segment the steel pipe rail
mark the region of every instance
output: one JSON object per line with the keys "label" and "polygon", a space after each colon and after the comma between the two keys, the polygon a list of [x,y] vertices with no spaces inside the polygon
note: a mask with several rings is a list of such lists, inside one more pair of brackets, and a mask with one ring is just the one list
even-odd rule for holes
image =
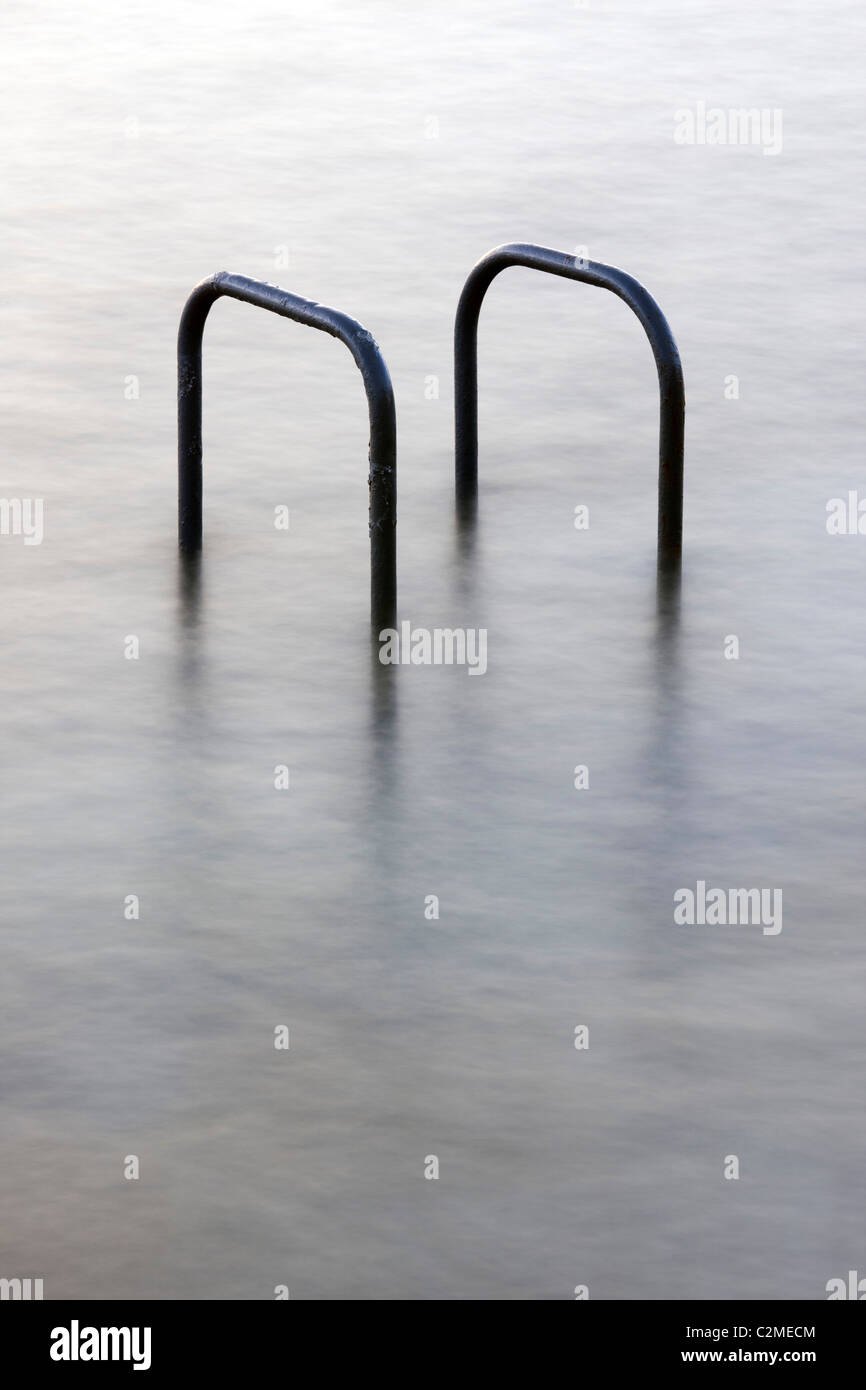
{"label": "steel pipe rail", "polygon": [[461,509],[473,508],[477,498],[477,325],[483,298],[494,277],[509,266],[523,266],[610,290],[627,303],[644,327],[655,357],[659,383],[660,409],[658,504],[658,562],[661,569],[675,568],[680,564],[682,545],[683,467],[685,400],[682,367],[673,334],[657,302],[637,280],[619,269],[534,245],[514,243],[495,248],[478,261],[467,278],[457,308],[454,334],[456,495]]}
{"label": "steel pipe rail", "polygon": [[326,332],[345,343],[362,374],[368,402],[370,429],[369,460],[369,528],[371,547],[371,615],[374,627],[391,625],[396,615],[396,426],[393,390],[387,366],[372,335],[348,315],[247,277],[220,271],[194,287],[182,312],[178,334],[178,508],[179,544],[183,552],[197,552],[202,546],[202,343],[205,321],[214,301],[225,295]]}

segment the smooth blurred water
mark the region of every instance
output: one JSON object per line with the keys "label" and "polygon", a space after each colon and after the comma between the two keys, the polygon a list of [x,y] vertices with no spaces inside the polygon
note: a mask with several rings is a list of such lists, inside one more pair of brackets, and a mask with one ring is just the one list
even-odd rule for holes
{"label": "smooth blurred water", "polygon": [[[117,4],[9,4],[1,58],[4,118],[3,496],[46,498],[45,543],[2,536],[3,933],[0,1276],[43,1276],[46,1297],[269,1299],[278,1283],[305,1299],[567,1299],[584,1283],[593,1298],[824,1298],[826,1280],[864,1266],[863,679],[865,538],[827,536],[825,502],[866,484],[863,467],[863,10],[849,0],[829,4],[455,3]],[[205,550],[198,580],[179,572],[175,540],[175,330],[186,292],[206,274],[225,267],[347,310],[374,332],[392,371],[398,404],[400,615],[421,626],[487,627],[490,669],[376,668],[367,632],[366,421],[362,382],[342,344],[242,305],[218,303],[205,332]],[[678,338],[688,388],[685,556],[680,613],[657,611],[654,567],[657,388],[641,326],[613,295],[514,269],[493,284],[481,323],[481,513],[476,536],[460,539],[453,520],[451,330],[459,287],[477,256],[508,240],[533,241],[624,267],[656,294]],[[784,890],[784,930],[675,927],[673,890],[707,883]],[[783,109],[784,151],[674,144],[674,111],[696,104]],[[573,790],[575,764],[590,766],[590,791]],[[274,766],[291,767],[290,791],[274,791]],[[276,1025],[290,1025],[290,1052],[273,1049]],[[140,895],[140,921],[123,920],[126,895]],[[140,1181],[123,1179],[125,1155],[140,1156]],[[292,510],[288,535],[272,526],[279,503]],[[576,504],[590,506],[590,530],[574,531]],[[440,920],[424,920],[425,895],[440,896]],[[740,661],[723,659],[726,635],[739,636]],[[728,1154],[740,1157],[740,1181],[723,1179]],[[572,1046],[579,1023],[590,1026],[589,1051]]]}

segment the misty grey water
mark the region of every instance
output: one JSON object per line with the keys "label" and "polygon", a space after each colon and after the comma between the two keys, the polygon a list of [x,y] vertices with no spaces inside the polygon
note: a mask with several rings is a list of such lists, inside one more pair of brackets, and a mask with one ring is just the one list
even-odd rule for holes
{"label": "misty grey water", "polygon": [[[53,2],[8,6],[1,60],[4,115],[3,497],[45,499],[44,543],[2,535],[3,932],[0,1277],[43,1276],[46,1298],[270,1299],[281,1284],[297,1299],[571,1299],[580,1284],[596,1299],[824,1298],[827,1280],[864,1265],[863,699],[866,538],[827,534],[827,500],[864,492],[862,9],[852,3],[508,3],[228,5],[86,2],[83,11]],[[213,308],[205,339],[205,550],[197,582],[179,573],[175,534],[175,331],[186,293],[215,269],[239,271],[346,310],[374,332],[392,371],[398,407],[399,612],[416,626],[487,628],[489,668],[375,667],[368,635],[367,425],[362,381],[341,343],[229,300]],[[657,389],[651,352],[629,309],[606,292],[513,268],[490,288],[480,333],[480,520],[473,540],[454,529],[451,356],[452,315],[466,272],[490,246],[528,240],[624,267],[657,296],[680,343],[687,389],[685,553],[680,611],[658,611],[655,587]],[[695,884],[783,890],[783,928],[676,926],[672,895]],[[698,105],[781,109],[784,147],[677,145],[673,113]]]}

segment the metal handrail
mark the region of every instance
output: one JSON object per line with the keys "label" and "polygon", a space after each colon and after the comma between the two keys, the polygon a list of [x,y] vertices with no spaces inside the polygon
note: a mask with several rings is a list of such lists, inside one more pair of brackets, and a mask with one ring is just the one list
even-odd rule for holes
{"label": "metal handrail", "polygon": [[477,324],[483,298],[493,278],[508,266],[522,266],[609,289],[630,305],[646,331],[657,365],[660,395],[659,474],[658,497],[658,561],[660,568],[676,568],[681,561],[682,539],[684,424],[685,402],[682,368],[674,336],[658,304],[644,287],[630,275],[613,267],[531,244],[507,244],[491,250],[472,269],[461,293],[455,320],[455,413],[456,489],[458,505],[465,511],[474,507],[477,497]]}
{"label": "metal handrail", "polygon": [[371,545],[371,616],[374,627],[391,625],[396,613],[396,426],[393,390],[387,366],[372,335],[347,314],[287,292],[278,287],[226,272],[218,272],[195,287],[187,300],[180,321],[178,336],[178,503],[179,545],[185,553],[200,550],[202,541],[202,336],[207,315],[215,300],[223,295],[266,309],[282,316],[322,330],[345,342],[361,372],[367,395],[370,424],[369,467],[369,526]]}

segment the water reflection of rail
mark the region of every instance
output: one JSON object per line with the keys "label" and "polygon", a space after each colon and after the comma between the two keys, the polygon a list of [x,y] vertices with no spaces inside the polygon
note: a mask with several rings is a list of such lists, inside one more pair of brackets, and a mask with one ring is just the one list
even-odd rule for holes
{"label": "water reflection of rail", "polygon": [[279,315],[324,331],[346,343],[362,375],[367,395],[370,424],[369,467],[369,526],[371,546],[371,619],[374,628],[391,625],[396,617],[396,427],[393,391],[387,366],[371,334],[346,314],[244,276],[221,271],[198,284],[188,298],[181,317],[178,335],[178,436],[179,542],[182,552],[200,551],[202,542],[202,338],[207,315],[216,298],[226,296],[270,310]]}
{"label": "water reflection of rail", "polygon": [[678,569],[681,560],[682,538],[684,421],[685,405],[683,376],[678,350],[665,316],[649,292],[631,276],[614,267],[530,244],[507,244],[491,250],[472,269],[461,294],[455,320],[455,409],[456,487],[458,511],[471,519],[477,504],[477,325],[483,297],[495,276],[509,266],[522,266],[609,289],[631,306],[646,331],[656,361],[660,394],[658,521],[658,562],[660,570]]}

